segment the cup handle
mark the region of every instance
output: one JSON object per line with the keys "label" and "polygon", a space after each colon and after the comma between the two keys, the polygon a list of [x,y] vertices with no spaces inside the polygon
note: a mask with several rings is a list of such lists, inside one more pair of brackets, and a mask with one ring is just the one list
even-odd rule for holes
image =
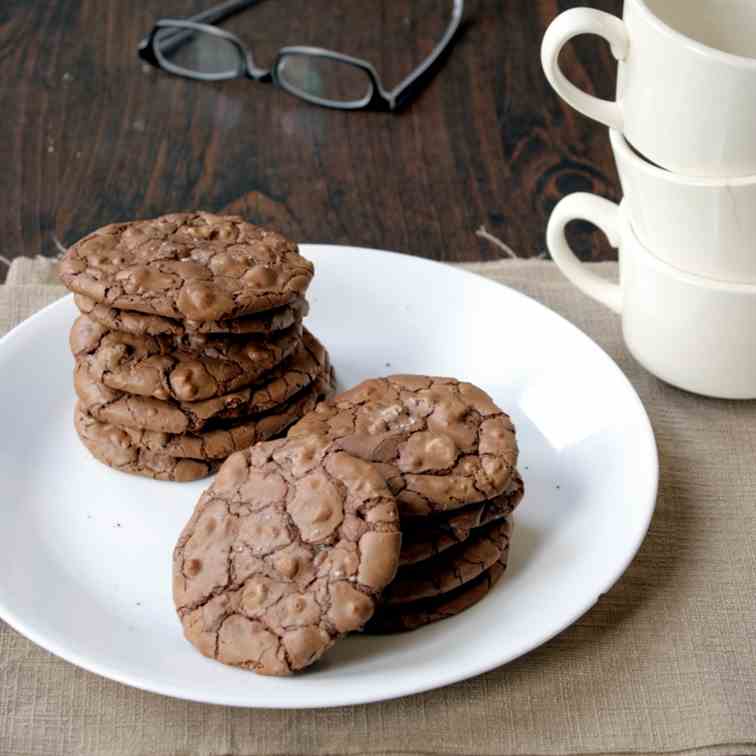
{"label": "cup handle", "polygon": [[613,55],[618,61],[626,59],[629,47],[629,39],[624,22],[619,18],[609,13],[589,8],[574,8],[564,12],[557,17],[548,28],[542,41],[541,56],[542,67],[549,82],[559,95],[576,110],[595,120],[619,131],[623,131],[623,118],[621,101],[608,101],[585,93],[569,81],[563,73],[559,65],[559,55],[564,45],[574,37],[583,34],[597,34],[608,41]]}
{"label": "cup handle", "polygon": [[565,229],[568,223],[574,220],[585,220],[595,225],[604,232],[613,248],[619,247],[620,229],[619,206],[601,197],[586,193],[576,193],[567,196],[558,203],[551,215],[547,229],[547,245],[553,259],[567,278],[577,287],[589,296],[617,313],[621,313],[622,305],[622,295],[620,285],[606,280],[585,268],[570,248],[565,235]]}

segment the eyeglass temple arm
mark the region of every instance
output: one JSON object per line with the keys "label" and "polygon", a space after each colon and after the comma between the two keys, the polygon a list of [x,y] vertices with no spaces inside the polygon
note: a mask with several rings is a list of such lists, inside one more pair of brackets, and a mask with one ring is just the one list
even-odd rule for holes
{"label": "eyeglass temple arm", "polygon": [[427,81],[433,74],[435,65],[448,46],[460,26],[464,11],[464,0],[453,0],[452,18],[443,37],[424,61],[392,90],[387,95],[393,108],[397,108],[412,97]]}
{"label": "eyeglass temple arm", "polygon": [[[185,19],[197,23],[216,24],[237,13],[255,4],[261,0],[227,0],[219,5]],[[160,47],[163,52],[170,53],[192,36],[193,32],[189,31],[178,31],[161,36]],[[147,45],[149,36],[142,41],[141,46]]]}
{"label": "eyeglass temple arm", "polygon": [[187,20],[199,23],[219,23],[232,15],[256,4],[259,0],[226,0],[213,8],[209,9],[187,19]]}

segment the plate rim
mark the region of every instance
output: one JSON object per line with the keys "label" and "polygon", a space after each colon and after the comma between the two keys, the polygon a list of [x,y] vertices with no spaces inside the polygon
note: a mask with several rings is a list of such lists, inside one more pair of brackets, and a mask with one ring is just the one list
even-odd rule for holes
{"label": "plate rim", "polygon": [[[298,245],[306,257],[308,250],[330,254],[370,253],[398,257],[411,264],[437,266],[475,280],[478,285],[504,288],[517,299],[526,300],[558,320],[578,337],[588,341],[600,354],[609,367],[629,391],[648,446],[650,471],[645,520],[631,549],[597,594],[580,603],[578,608],[560,621],[557,629],[550,628],[535,640],[531,637],[513,652],[505,654],[503,658],[489,658],[477,665],[402,687],[394,692],[369,693],[362,690],[338,698],[318,699],[306,704],[290,706],[276,698],[263,706],[256,703],[243,703],[234,698],[225,698],[222,692],[213,691],[202,697],[185,692],[170,684],[156,684],[140,675],[123,674],[106,663],[91,659],[66,649],[54,639],[45,638],[44,634],[25,626],[25,621],[6,605],[0,589],[0,618],[14,630],[44,650],[90,673],[148,692],[197,703],[252,709],[305,710],[368,704],[401,698],[445,687],[489,672],[513,661],[542,646],[571,626],[584,615],[619,581],[635,558],[648,532],[656,508],[659,486],[659,455],[653,427],[644,405],[635,388],[616,362],[597,342],[566,318],[542,303],[510,286],[459,266],[393,251],[350,245],[319,243]],[[0,355],[8,343],[21,339],[24,332],[51,310],[67,306],[73,299],[73,295],[69,293],[42,308],[18,324],[0,339]]]}

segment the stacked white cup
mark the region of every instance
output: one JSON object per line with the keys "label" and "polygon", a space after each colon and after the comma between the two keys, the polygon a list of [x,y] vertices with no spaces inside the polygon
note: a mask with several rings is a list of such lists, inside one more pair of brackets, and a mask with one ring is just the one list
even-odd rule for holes
{"label": "stacked white cup", "polygon": [[[584,292],[621,314],[626,344],[638,360],[661,379],[689,391],[722,398],[756,398],[756,0],[625,0],[623,19],[594,9],[576,8],[559,15],[547,30],[542,47],[542,66],[553,88],[575,109],[609,127],[611,144],[625,196],[620,206],[594,195],[581,193],[568,196],[555,207],[546,235],[551,255],[569,279]],[[588,33],[605,37],[619,63],[616,101],[605,101],[581,91],[565,78],[557,62],[561,49],[572,37]],[[620,284],[609,283],[582,266],[566,242],[565,226],[578,218],[599,226],[620,253]]]}

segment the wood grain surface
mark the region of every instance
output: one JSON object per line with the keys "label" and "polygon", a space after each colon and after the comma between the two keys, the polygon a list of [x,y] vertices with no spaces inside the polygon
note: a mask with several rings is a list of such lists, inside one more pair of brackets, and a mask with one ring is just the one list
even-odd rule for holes
{"label": "wood grain surface", "polygon": [[[467,0],[465,26],[439,73],[421,95],[399,114],[331,111],[308,105],[269,84],[241,81],[207,84],[181,79],[141,65],[135,47],[159,16],[185,17],[212,4],[193,0],[2,0],[0,7],[0,253],[8,258],[39,253],[50,256],[95,227],[114,221],[196,208],[239,213],[258,223],[270,224],[299,241],[341,243],[391,249],[444,261],[494,260],[506,253],[475,233],[483,225],[523,258],[544,254],[544,226],[555,203],[568,192],[589,191],[618,200],[619,187],[605,129],[572,111],[552,92],[540,68],[539,51],[543,31],[560,11],[582,4],[619,14],[621,0]],[[444,29],[451,3],[440,0],[265,0],[224,24],[252,46],[258,63],[267,64],[283,44],[319,44],[371,60],[389,85],[398,81],[429,51]],[[573,82],[603,97],[613,93],[616,66],[607,45],[596,38],[583,38],[564,52],[564,66]],[[571,236],[583,259],[611,259],[615,255],[598,231],[578,223]]]}

